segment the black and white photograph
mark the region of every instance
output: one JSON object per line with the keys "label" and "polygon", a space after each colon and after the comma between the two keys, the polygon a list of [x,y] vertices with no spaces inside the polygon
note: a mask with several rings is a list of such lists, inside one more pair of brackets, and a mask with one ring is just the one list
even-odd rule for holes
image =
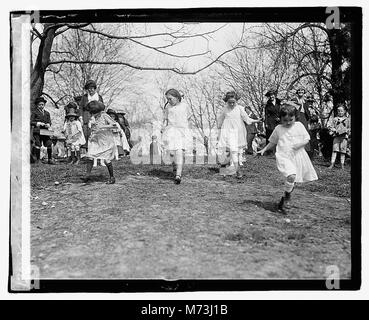
{"label": "black and white photograph", "polygon": [[[299,8],[281,7],[233,8],[39,10],[10,12],[11,130],[9,290],[15,292],[58,290],[59,284],[73,291],[86,291],[84,280],[96,291],[167,291],[236,290],[335,289],[358,290],[361,282],[361,243],[362,9],[358,7],[321,7]],[[106,288],[99,286],[99,280],[109,280]]]}

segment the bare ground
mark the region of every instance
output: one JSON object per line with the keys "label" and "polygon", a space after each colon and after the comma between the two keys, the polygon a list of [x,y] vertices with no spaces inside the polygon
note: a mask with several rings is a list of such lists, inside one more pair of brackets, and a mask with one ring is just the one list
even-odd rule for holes
{"label": "bare ground", "polygon": [[[93,278],[150,279],[301,279],[325,278],[326,266],[335,265],[339,267],[341,278],[351,278],[351,250],[350,246],[351,214],[349,195],[344,193],[350,183],[350,169],[329,171],[324,164],[315,164],[320,180],[296,188],[293,194],[293,208],[286,216],[276,211],[276,204],[281,195],[281,181],[272,158],[248,159],[242,180],[231,177],[223,178],[217,174],[215,166],[186,166],[182,184],[174,185],[170,166],[134,166],[127,160],[114,162],[117,181],[116,185],[106,185],[107,172],[105,167],[94,168],[95,179],[93,183],[81,183],[79,179],[84,169],[83,165],[71,167],[65,164],[32,166],[31,235],[32,263],[40,269],[41,278],[68,278],[89,279]],[[338,179],[342,189],[334,189],[335,184],[328,182],[334,177]],[[57,178],[60,184],[53,184]]]}

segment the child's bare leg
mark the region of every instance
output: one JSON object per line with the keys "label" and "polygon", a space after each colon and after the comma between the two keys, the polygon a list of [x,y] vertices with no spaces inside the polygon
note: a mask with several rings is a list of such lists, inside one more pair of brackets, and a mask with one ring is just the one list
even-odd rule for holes
{"label": "child's bare leg", "polygon": [[340,157],[341,169],[344,169],[345,157],[345,153],[341,153]]}
{"label": "child's bare leg", "polygon": [[337,152],[333,151],[332,153],[331,162],[331,166],[330,164],[329,169],[332,169],[334,166],[336,160]]}
{"label": "child's bare leg", "polygon": [[284,187],[286,201],[290,199],[290,195],[292,192],[294,188],[295,184],[296,175],[294,173],[293,175],[289,175],[286,179]]}
{"label": "child's bare leg", "polygon": [[239,170],[239,154],[236,150],[235,152],[231,152],[231,158],[235,168],[237,177],[241,177],[241,174]]}
{"label": "child's bare leg", "polygon": [[169,154],[171,164],[172,164],[173,169],[173,173],[176,173],[177,169],[177,167],[175,159],[175,155],[171,152]]}

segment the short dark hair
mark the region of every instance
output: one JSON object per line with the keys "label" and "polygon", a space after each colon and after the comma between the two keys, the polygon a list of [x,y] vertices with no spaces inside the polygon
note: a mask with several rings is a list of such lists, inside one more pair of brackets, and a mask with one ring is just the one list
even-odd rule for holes
{"label": "short dark hair", "polygon": [[93,88],[97,89],[97,85],[95,81],[93,80],[88,80],[85,85],[84,88],[85,89],[87,90],[89,87],[93,87]]}
{"label": "short dark hair", "polygon": [[292,104],[288,103],[284,103],[280,109],[279,116],[280,120],[283,117],[288,116],[292,117],[293,115],[297,121],[298,119],[298,113],[296,107]]}

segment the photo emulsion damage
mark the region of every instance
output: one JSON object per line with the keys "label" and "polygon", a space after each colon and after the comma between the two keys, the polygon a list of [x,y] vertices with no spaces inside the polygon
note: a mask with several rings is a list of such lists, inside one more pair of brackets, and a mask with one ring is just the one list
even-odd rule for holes
{"label": "photo emulsion damage", "polygon": [[304,289],[332,290],[360,288],[361,172],[361,8],[343,7],[312,7],[308,8],[254,8],[148,9],[12,12],[10,16],[11,32],[12,110],[11,209],[9,290],[14,292],[71,291],[168,291]]}

